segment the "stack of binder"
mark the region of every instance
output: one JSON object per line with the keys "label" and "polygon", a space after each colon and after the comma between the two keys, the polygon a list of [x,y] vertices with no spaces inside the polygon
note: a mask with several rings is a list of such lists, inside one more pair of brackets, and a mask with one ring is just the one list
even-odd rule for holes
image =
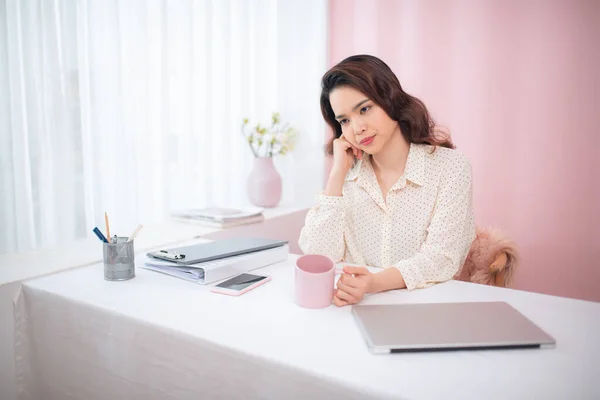
{"label": "stack of binder", "polygon": [[260,238],[231,238],[189,246],[160,250],[147,253],[146,259],[139,267],[173,276],[200,284],[207,284],[228,278],[238,274],[286,260],[289,253],[288,241],[284,241]]}

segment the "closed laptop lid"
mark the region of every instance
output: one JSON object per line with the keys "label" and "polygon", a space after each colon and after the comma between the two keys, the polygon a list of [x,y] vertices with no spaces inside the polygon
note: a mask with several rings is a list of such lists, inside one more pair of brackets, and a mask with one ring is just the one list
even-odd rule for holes
{"label": "closed laptop lid", "polygon": [[460,303],[423,303],[380,305],[355,305],[351,310],[371,352],[379,352],[475,349],[495,348],[538,347],[542,345],[555,345],[555,340],[522,314],[505,302],[464,302]]}

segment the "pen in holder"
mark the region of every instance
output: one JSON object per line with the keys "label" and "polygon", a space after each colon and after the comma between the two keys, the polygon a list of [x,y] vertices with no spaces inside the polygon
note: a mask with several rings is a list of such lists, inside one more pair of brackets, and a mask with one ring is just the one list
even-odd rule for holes
{"label": "pen in holder", "polygon": [[135,277],[135,270],[134,263],[135,259],[134,254],[134,241],[128,241],[128,237],[118,237],[109,243],[103,242],[104,277],[107,281],[122,281],[131,279]]}

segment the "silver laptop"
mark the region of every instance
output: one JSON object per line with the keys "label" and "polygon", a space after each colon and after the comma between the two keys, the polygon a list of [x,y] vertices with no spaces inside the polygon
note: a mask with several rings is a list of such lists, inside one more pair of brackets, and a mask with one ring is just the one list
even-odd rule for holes
{"label": "silver laptop", "polygon": [[462,303],[420,303],[381,305],[357,305],[352,307],[352,312],[370,350],[375,353],[445,350],[463,350],[513,348],[530,348],[553,347],[556,340],[511,306],[504,302],[464,302]]}

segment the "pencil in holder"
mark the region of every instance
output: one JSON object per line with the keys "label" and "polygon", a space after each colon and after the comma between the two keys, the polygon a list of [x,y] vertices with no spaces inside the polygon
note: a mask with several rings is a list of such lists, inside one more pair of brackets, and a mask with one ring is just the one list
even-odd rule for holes
{"label": "pencil in holder", "polygon": [[127,241],[128,237],[117,237],[115,241],[108,243],[103,243],[104,276],[105,280],[112,281],[122,281],[131,279],[135,277],[134,241]]}

